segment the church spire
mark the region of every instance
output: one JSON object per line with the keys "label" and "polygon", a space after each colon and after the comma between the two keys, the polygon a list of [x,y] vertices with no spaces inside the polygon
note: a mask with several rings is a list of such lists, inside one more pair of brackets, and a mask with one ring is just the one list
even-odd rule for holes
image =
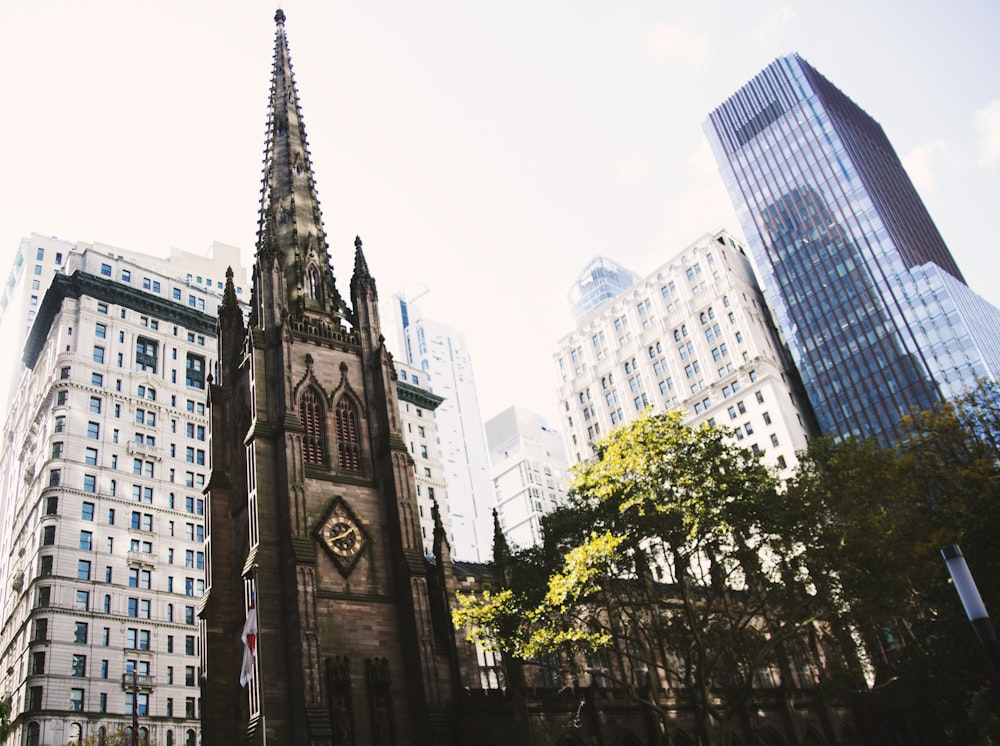
{"label": "church spire", "polygon": [[[287,317],[300,320],[308,316],[342,319],[348,316],[345,305],[335,285],[301,110],[293,73],[285,27],[286,14],[279,8],[274,15],[276,28],[258,228],[256,272],[258,282],[267,287],[256,288],[258,304],[269,305],[273,314],[262,314],[277,321]],[[278,273],[270,278],[263,277],[267,273]]]}

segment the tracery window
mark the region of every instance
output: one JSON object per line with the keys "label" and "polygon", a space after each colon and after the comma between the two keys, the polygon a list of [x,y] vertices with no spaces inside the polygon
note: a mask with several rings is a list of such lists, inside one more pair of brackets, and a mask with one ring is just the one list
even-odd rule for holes
{"label": "tracery window", "polygon": [[325,463],[323,408],[319,397],[314,389],[310,386],[303,394],[299,407],[299,416],[304,427],[303,444],[303,458],[306,463],[321,464]]}
{"label": "tracery window", "polygon": [[336,432],[337,436],[339,465],[342,470],[361,471],[361,451],[357,412],[351,401],[346,397],[341,397],[336,407]]}
{"label": "tracery window", "polygon": [[320,300],[319,293],[319,275],[315,266],[309,266],[306,274],[308,297],[313,300]]}

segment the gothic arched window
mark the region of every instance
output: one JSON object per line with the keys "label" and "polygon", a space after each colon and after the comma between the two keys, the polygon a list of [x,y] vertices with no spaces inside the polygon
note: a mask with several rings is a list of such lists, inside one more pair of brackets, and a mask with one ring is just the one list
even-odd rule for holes
{"label": "gothic arched window", "polygon": [[357,413],[353,404],[347,397],[341,397],[336,407],[336,433],[337,437],[339,465],[342,470],[361,471],[361,457],[360,438]]}
{"label": "gothic arched window", "polygon": [[319,291],[319,275],[315,266],[310,266],[307,270],[306,276],[308,297],[313,300],[320,300]]}
{"label": "gothic arched window", "polygon": [[314,388],[310,387],[304,392],[299,405],[299,416],[304,428],[303,443],[303,458],[306,463],[325,464],[325,433],[323,408],[319,397]]}

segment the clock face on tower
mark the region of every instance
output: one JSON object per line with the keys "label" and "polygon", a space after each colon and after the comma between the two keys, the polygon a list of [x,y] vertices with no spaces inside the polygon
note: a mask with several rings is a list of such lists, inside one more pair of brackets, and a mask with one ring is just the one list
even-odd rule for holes
{"label": "clock face on tower", "polygon": [[338,496],[334,499],[325,518],[317,530],[317,537],[345,578],[349,575],[367,545],[367,539],[357,520],[342,498]]}
{"label": "clock face on tower", "polygon": [[349,557],[355,554],[360,545],[357,526],[348,518],[336,518],[333,522],[326,525],[323,531],[323,538],[328,548],[337,555],[344,557]]}

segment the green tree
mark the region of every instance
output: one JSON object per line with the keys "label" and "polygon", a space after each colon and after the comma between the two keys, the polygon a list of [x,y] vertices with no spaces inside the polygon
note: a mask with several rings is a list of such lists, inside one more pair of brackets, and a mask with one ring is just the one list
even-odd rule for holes
{"label": "green tree", "polygon": [[785,682],[793,674],[787,663],[792,655],[809,656],[803,641],[818,632],[813,620],[820,605],[803,572],[800,548],[786,552],[784,498],[775,479],[752,453],[735,445],[728,430],[706,425],[694,429],[683,426],[680,413],[644,416],[596,443],[596,459],[575,469],[572,506],[546,519],[543,548],[513,554],[499,570],[506,582],[500,591],[480,599],[463,598],[455,620],[476,638],[515,659],[553,662],[566,681],[586,676],[613,683],[659,716],[664,742],[671,742],[668,714],[680,696],[695,715],[698,743],[727,743],[752,701],[756,678],[769,671]]}
{"label": "green tree", "polygon": [[[836,649],[850,654],[853,640],[861,642],[856,656],[845,655],[847,677],[837,677],[838,669],[825,671],[830,682],[862,695],[872,709],[890,719],[901,712],[912,729],[903,739],[921,737],[944,743],[973,743],[996,730],[997,692],[978,641],[965,617],[940,555],[942,545],[960,543],[976,576],[988,608],[1000,613],[1000,559],[996,551],[996,537],[1000,531],[1000,396],[994,384],[984,384],[965,398],[911,415],[905,422],[909,435],[897,449],[881,450],[871,442],[814,439],[801,457],[796,476],[788,485],[789,544],[808,547],[805,565],[821,596],[831,602],[820,614],[840,643]],[[867,672],[875,681],[870,691],[864,679]]]}
{"label": "green tree", "polygon": [[4,743],[9,737],[12,731],[13,727],[10,720],[10,716],[11,710],[8,702],[0,700],[0,743]]}

